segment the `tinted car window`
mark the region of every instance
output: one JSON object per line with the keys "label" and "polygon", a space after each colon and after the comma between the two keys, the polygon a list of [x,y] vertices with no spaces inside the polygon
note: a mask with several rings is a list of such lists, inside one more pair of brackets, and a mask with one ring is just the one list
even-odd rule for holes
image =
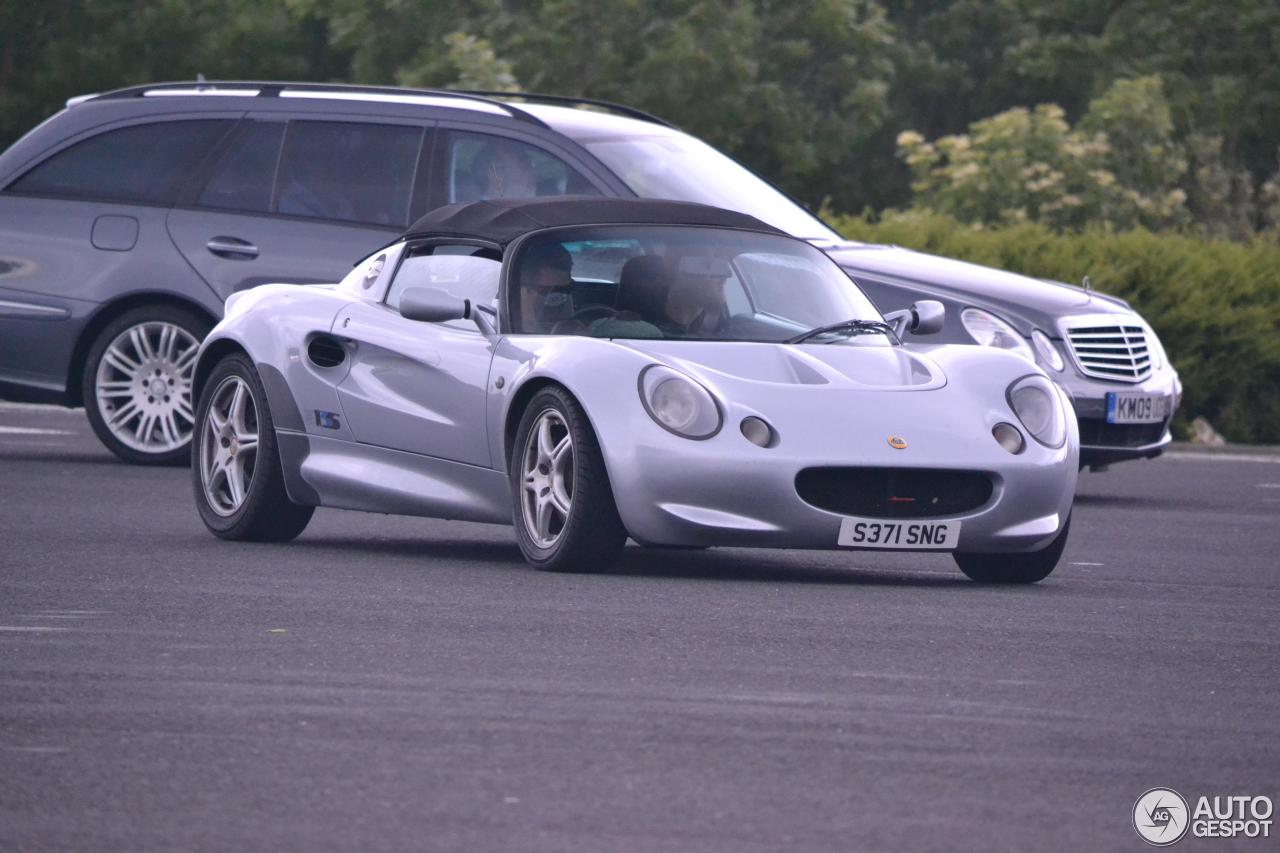
{"label": "tinted car window", "polygon": [[[501,267],[499,256],[494,250],[466,245],[437,245],[411,250],[397,270],[386,297],[386,305],[398,309],[401,294],[409,287],[423,287],[443,290],[456,297],[468,299],[477,304],[496,307]],[[458,320],[447,324],[471,330],[477,329],[473,322]]]}
{"label": "tinted car window", "polygon": [[283,214],[392,226],[407,225],[409,201],[418,164],[423,134],[422,128],[358,123],[300,121],[291,123],[286,134],[278,174],[275,210]]}
{"label": "tinted car window", "polygon": [[187,120],[138,125],[106,132],[75,144],[44,161],[10,185],[9,190],[36,194],[131,202],[172,203],[183,183],[232,123],[224,120]]}
{"label": "tinted car window", "polygon": [[532,145],[510,139],[484,134],[455,131],[449,134],[446,161],[447,202],[454,203],[501,198],[524,198],[573,194],[597,195],[598,191],[579,173],[560,159]]}
{"label": "tinted car window", "polygon": [[216,167],[198,200],[198,204],[202,206],[267,213],[271,208],[272,188],[285,127],[284,122],[244,122],[237,131],[236,136]]}

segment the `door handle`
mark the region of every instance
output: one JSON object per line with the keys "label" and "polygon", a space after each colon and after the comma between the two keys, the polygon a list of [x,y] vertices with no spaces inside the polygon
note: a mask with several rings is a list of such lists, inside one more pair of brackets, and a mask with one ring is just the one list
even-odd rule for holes
{"label": "door handle", "polygon": [[206,248],[213,254],[232,259],[245,260],[255,258],[260,254],[257,246],[244,240],[234,237],[220,236],[210,239],[206,244]]}

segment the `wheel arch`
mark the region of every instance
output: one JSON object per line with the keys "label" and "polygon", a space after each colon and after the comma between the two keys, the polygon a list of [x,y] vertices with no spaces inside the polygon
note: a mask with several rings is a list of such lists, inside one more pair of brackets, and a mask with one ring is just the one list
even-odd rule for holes
{"label": "wheel arch", "polygon": [[86,359],[93,344],[106,326],[125,313],[138,308],[160,306],[177,308],[189,311],[205,319],[211,328],[217,322],[217,318],[198,302],[167,292],[143,292],[133,293],[103,305],[92,316],[81,331],[73,349],[67,376],[67,401],[70,406],[83,405],[83,385]]}
{"label": "wheel arch", "polygon": [[[515,438],[523,415],[533,397],[540,391],[550,387],[556,387],[568,394],[581,406],[581,400],[566,386],[560,381],[544,376],[538,376],[529,379],[515,391],[507,408],[503,430],[503,470],[509,473],[514,450]],[[592,424],[593,432],[596,427]]]}
{"label": "wheel arch", "polygon": [[198,401],[205,382],[215,366],[226,356],[236,353],[240,353],[249,356],[248,352],[240,342],[232,338],[223,337],[212,342],[200,354],[192,378],[192,385],[191,394],[193,406]]}

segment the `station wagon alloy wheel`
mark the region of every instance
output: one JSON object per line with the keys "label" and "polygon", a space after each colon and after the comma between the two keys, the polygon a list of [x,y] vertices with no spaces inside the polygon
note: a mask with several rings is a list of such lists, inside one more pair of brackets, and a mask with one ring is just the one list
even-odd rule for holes
{"label": "station wagon alloy wheel", "polygon": [[149,454],[165,454],[179,449],[189,443],[195,420],[190,395],[192,374],[200,341],[184,327],[170,322],[155,321],[136,324],[119,333],[107,346],[98,363],[93,389],[95,400],[104,425],[114,439],[132,450]]}
{"label": "station wagon alloy wheel", "polygon": [[539,547],[550,548],[556,544],[568,521],[572,509],[574,464],[572,435],[562,416],[554,410],[547,410],[541,414],[529,434],[522,456],[522,506],[526,528],[530,536]]}
{"label": "station wagon alloy wheel", "polygon": [[199,451],[200,474],[208,506],[219,515],[226,517],[236,512],[246,500],[256,465],[259,439],[258,416],[251,392],[244,380],[235,375],[223,380],[213,392],[203,428],[205,432]]}

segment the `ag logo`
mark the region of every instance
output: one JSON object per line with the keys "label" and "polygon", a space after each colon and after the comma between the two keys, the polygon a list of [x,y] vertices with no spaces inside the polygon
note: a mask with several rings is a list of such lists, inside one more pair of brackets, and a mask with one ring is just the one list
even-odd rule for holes
{"label": "ag logo", "polygon": [[894,435],[888,437],[887,441],[892,448],[900,450],[907,448],[907,441],[900,436]]}
{"label": "ag logo", "polygon": [[1153,788],[1138,798],[1133,811],[1133,822],[1135,829],[1143,840],[1155,846],[1169,846],[1180,840],[1188,831],[1190,814],[1185,799],[1174,790],[1163,788]]}

